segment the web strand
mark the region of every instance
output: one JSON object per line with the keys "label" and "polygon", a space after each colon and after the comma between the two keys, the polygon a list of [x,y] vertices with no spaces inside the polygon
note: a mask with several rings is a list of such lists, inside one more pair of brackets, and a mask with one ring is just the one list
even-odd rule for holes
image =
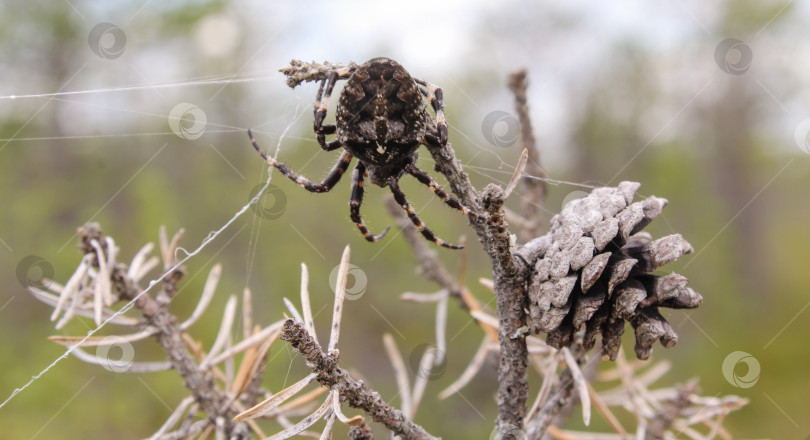
{"label": "web strand", "polygon": [[272,75],[263,75],[240,78],[218,79],[234,75],[221,75],[213,78],[217,79],[206,79],[156,84],[141,84],[98,89],[46,93],[11,95],[0,96],[0,100],[10,100],[40,98],[48,98],[79,95],[84,95],[115,92],[132,91],[137,90],[185,87],[211,85],[222,85],[252,82],[271,79],[276,79],[276,72]]}
{"label": "web strand", "polygon": [[[185,256],[160,276],[150,281],[147,287],[126,304],[96,327],[88,332],[86,336],[75,344],[68,347],[66,351],[20,387],[13,390],[7,398],[0,403],[1,408],[43,376],[114,319],[131,310],[138,299],[152,289],[160,280],[197,255],[235,222],[254,204],[259,203],[263,195],[271,183],[273,167],[269,167],[268,176],[264,184],[253,198],[234,214],[222,227],[211,232],[191,253],[179,247],[178,252],[184,252]],[[84,95],[154,89],[254,82],[274,78],[276,73],[271,74],[238,78],[231,74],[179,82],[156,84],[145,84],[98,89],[60,92],[0,96],[0,100],[47,98],[72,102],[62,98],[67,96]],[[492,168],[466,164],[466,168],[491,180],[502,181],[487,172],[509,175],[513,174],[515,166],[505,161],[498,153],[477,143],[473,138],[456,127],[451,127],[464,139],[461,141],[483,153],[497,157],[500,168]],[[168,135],[174,132],[163,132],[145,133],[132,133],[79,135],[1,139],[0,141],[39,141],[63,139],[82,139]],[[259,233],[259,225],[254,225],[251,229],[251,246],[248,252],[248,266],[246,278],[250,278],[257,248],[255,242]],[[295,116],[279,137],[273,157],[278,155],[282,143],[286,138],[301,139],[288,135],[289,131],[305,112],[298,107],[295,112]],[[523,177],[544,181],[553,185],[569,185],[584,188],[593,189],[597,186],[524,174]],[[222,125],[223,130],[211,131],[225,133],[244,130],[241,128]]]}
{"label": "web strand", "polygon": [[[163,279],[176,270],[180,266],[198,254],[222,233],[226,230],[254,204],[259,202],[262,196],[269,186],[273,175],[272,167],[264,184],[255,196],[232,216],[222,227],[208,234],[198,247],[191,252],[187,252],[185,257],[179,261],[160,276],[150,281],[147,287],[145,288],[120,309],[111,315],[94,329],[90,330],[84,338],[68,348],[62,355],[57,358],[37,374],[31,377],[27,383],[16,389],[0,404],[0,409],[16,396],[30,386],[72,353],[76,348],[80,346],[110,322],[132,309],[139,298],[148,292]],[[285,129],[278,141],[276,152],[278,152],[288,130],[295,124],[295,119]]]}

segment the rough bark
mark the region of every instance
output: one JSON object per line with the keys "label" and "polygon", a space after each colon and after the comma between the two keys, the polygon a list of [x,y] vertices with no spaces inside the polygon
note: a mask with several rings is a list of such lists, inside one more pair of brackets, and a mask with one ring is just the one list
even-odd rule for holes
{"label": "rough bark", "polygon": [[528,392],[528,380],[527,376],[528,352],[526,345],[525,332],[519,331],[525,324],[527,266],[524,259],[514,253],[524,247],[513,245],[504,217],[503,205],[504,201],[504,190],[495,184],[489,184],[481,194],[476,191],[455,155],[452,147],[449,143],[445,148],[429,148],[436,164],[435,169],[443,174],[448,181],[453,192],[473,213],[469,216],[470,222],[491,262],[499,323],[499,346],[498,395],[499,411],[496,423],[499,437],[504,438],[510,431],[523,428]]}
{"label": "rough bark", "polygon": [[[212,373],[208,370],[200,370],[191,353],[187,350],[182,338],[182,331],[177,324],[174,316],[168,310],[165,305],[161,305],[127,276],[127,269],[125,265],[119,264],[112,270],[111,279],[113,287],[123,300],[129,301],[134,300],[135,307],[140,309],[149,326],[157,329],[156,339],[166,353],[172,366],[184,380],[184,384],[192,393],[199,406],[208,416],[211,425],[224,424],[224,431],[233,439],[250,439],[250,432],[246,425],[233,422],[227,395],[217,389]],[[94,238],[100,243],[106,243],[97,224],[89,224],[79,229],[80,249],[87,254],[95,251],[90,243]],[[177,280],[174,276],[169,284],[172,290]]]}
{"label": "rough bark", "polygon": [[352,407],[361,409],[371,416],[373,420],[382,424],[391,431],[402,438],[408,440],[435,440],[436,438],[427,433],[422,427],[412,422],[399,410],[386,403],[378,394],[362,381],[354,379],[350,374],[338,366],[338,359],[336,353],[325,354],[319,345],[300,322],[289,319],[284,322],[281,335],[281,339],[286,341],[306,359],[308,365],[317,375],[316,379],[322,385],[338,392],[342,401],[348,403]]}

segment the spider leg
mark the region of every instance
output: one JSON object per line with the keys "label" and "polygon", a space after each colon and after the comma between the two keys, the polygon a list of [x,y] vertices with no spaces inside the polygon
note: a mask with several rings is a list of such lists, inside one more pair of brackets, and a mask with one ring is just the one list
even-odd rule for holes
{"label": "spider leg", "polygon": [[316,183],[294,172],[285,164],[277,161],[268,155],[259,147],[250,130],[247,131],[253,146],[265,160],[269,164],[276,168],[289,179],[303,187],[309,191],[317,193],[328,192],[342,177],[349,165],[352,158],[351,154],[344,150],[337,162],[320,184]]}
{"label": "spider leg", "polygon": [[417,179],[421,183],[427,186],[440,198],[449,206],[462,212],[463,213],[468,215],[473,214],[470,210],[461,204],[459,200],[447,194],[431,176],[424,171],[419,169],[412,163],[408,163],[405,167],[405,171]]}
{"label": "spider leg", "polygon": [[362,162],[358,162],[352,174],[352,189],[350,201],[350,216],[352,221],[356,224],[360,231],[367,241],[374,242],[378,241],[385,236],[389,229],[388,226],[380,235],[373,235],[366,226],[360,214],[360,207],[363,201],[364,187],[364,176],[366,169]]}
{"label": "spider leg", "polygon": [[435,243],[440,246],[452,249],[463,249],[463,246],[448,243],[435,236],[431,230],[427,228],[417,215],[408,201],[405,195],[401,190],[398,184],[396,177],[391,176],[388,181],[388,185],[393,193],[395,199],[406,212],[411,221],[426,239]]}
{"label": "spider leg", "polygon": [[440,110],[439,104],[435,96],[432,96],[430,90],[428,90],[427,85],[428,83],[422,80],[414,79],[414,81],[420,84],[419,90],[424,97],[428,99],[435,113]]}
{"label": "spider leg", "polygon": [[438,143],[442,146],[446,145],[448,133],[448,129],[444,111],[444,102],[443,91],[440,87],[419,79],[415,79],[415,82],[428,90],[420,88],[420,90],[430,101],[432,107],[436,114],[437,135]]}
{"label": "spider leg", "polygon": [[325,151],[331,151],[341,147],[341,145],[338,140],[326,143],[326,135],[336,133],[336,127],[334,124],[324,125],[323,122],[325,119],[329,104],[330,98],[336,82],[339,78],[338,71],[332,71],[328,78],[321,81],[316,99],[316,104],[314,110],[314,125],[313,127],[320,145]]}

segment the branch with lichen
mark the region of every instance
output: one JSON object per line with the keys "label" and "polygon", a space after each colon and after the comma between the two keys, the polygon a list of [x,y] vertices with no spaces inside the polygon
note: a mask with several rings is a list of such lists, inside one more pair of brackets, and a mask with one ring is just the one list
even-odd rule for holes
{"label": "branch with lichen", "polygon": [[[361,416],[346,417],[340,409],[342,402],[362,410],[402,438],[426,440],[434,439],[399,410],[385,403],[378,394],[337,366],[338,344],[349,263],[349,248],[345,250],[340,266],[328,353],[323,353],[314,335],[314,326],[309,298],[307,268],[302,264],[301,296],[302,314],[285,298],[290,313],[300,320],[279,321],[263,328],[254,325],[250,290],[245,289],[242,303],[243,341],[233,344],[232,329],[237,310],[237,298],[231,295],[225,307],[219,333],[208,351],[186,332],[204,313],[214,294],[222,268],[217,264],[210,272],[198,304],[190,317],[181,323],[168,309],[184,273],[174,257],[182,231],[170,242],[161,228],[160,239],[164,273],[160,291],[153,296],[149,291],[156,282],[143,289],[138,284],[160,261],[155,257],[149,257],[153,245],[145,245],[128,266],[117,262],[118,249],[111,237],[103,235],[97,224],[89,224],[79,229],[79,247],[84,255],[77,271],[64,286],[48,281],[49,292],[31,286],[30,291],[39,299],[55,308],[52,318],[60,329],[76,316],[93,317],[98,325],[106,323],[136,328],[136,332],[103,337],[53,336],[50,340],[70,347],[71,353],[82,361],[103,366],[116,373],[142,373],[175,369],[192,395],[184,400],[151,439],[206,438],[213,434],[235,439],[248,439],[253,434],[266,438],[257,422],[266,419],[277,420],[285,429],[270,438],[283,440],[303,433],[318,420],[327,419],[324,435],[330,435],[336,420],[350,426],[350,438],[371,439],[371,431]],[[303,355],[315,372],[294,385],[274,394],[260,387],[269,349],[280,335]],[[106,347],[131,344],[154,336],[167,355],[167,360],[158,362],[114,361],[82,351],[82,347]],[[303,393],[305,387],[315,381],[326,387]],[[126,314],[132,306],[141,312],[141,319]],[[324,392],[327,396],[313,412],[312,405]],[[234,356],[244,353],[240,366],[233,365]],[[304,414],[304,418],[295,424],[288,419]],[[127,303],[116,311],[112,305]],[[218,366],[223,363],[230,364],[224,371]],[[196,416],[200,411],[206,416],[201,420]],[[266,394],[270,397],[258,403]]]}
{"label": "branch with lichen", "polygon": [[[526,325],[526,301],[527,261],[520,253],[521,249],[514,247],[505,219],[504,202],[509,193],[495,184],[490,184],[480,193],[474,188],[449,142],[444,148],[428,147],[435,162],[435,169],[445,176],[453,192],[472,212],[468,219],[485,251],[489,256],[492,267],[499,325],[499,377],[497,429],[502,437],[511,430],[523,428],[528,392],[528,378],[527,374],[528,354],[524,333],[519,330]],[[522,171],[519,167],[511,182],[513,183]]]}
{"label": "branch with lichen", "polygon": [[[256,396],[265,393],[255,378],[263,371],[267,352],[279,333],[281,321],[262,328],[252,326],[249,290],[245,292],[243,306],[244,340],[228,348],[225,343],[231,339],[231,326],[236,310],[236,297],[232,296],[227,304],[217,340],[207,352],[186,332],[204,313],[214,294],[222,268],[217,264],[211,271],[197,306],[191,316],[180,324],[168,307],[184,274],[183,268],[177,265],[174,256],[182,231],[170,242],[161,228],[160,241],[163,265],[166,274],[162,279],[161,288],[154,296],[137,284],[160,263],[156,257],[148,257],[153,245],[145,245],[128,266],[117,262],[118,249],[111,237],[103,235],[99,225],[91,223],[79,228],[79,248],[84,257],[77,270],[64,286],[50,281],[47,291],[32,287],[31,292],[38,299],[54,307],[52,318],[60,329],[76,316],[92,317],[98,326],[106,323],[138,329],[133,333],[94,337],[52,336],[50,340],[69,347],[72,354],[82,361],[102,366],[115,373],[143,373],[173,369],[180,375],[191,396],[183,401],[165,424],[151,437],[157,439],[184,438],[197,434],[206,435],[214,432],[233,438],[250,438],[251,432],[261,432],[254,423],[237,423],[232,421],[233,415],[254,404]],[[125,346],[154,336],[168,358],[163,362],[138,362],[131,360],[112,360],[83,351],[82,347],[98,347],[97,353],[107,353],[112,346]],[[233,356],[245,353],[237,374],[228,374],[219,369],[219,363],[233,362]],[[130,305],[141,312],[141,318],[127,315]],[[191,423],[199,411],[205,415],[204,419]],[[127,303],[116,311],[113,304]],[[179,420],[186,414],[185,423]]]}
{"label": "branch with lichen", "polygon": [[[628,361],[620,348],[614,368],[602,371],[596,377],[593,384],[589,383],[572,387],[585,400],[596,408],[597,412],[611,429],[604,432],[583,432],[565,429],[553,424],[549,424],[550,418],[542,414],[528,425],[526,438],[539,439],[546,433],[553,439],[568,440],[586,440],[596,438],[610,440],[622,440],[630,438],[647,438],[651,439],[674,438],[684,435],[690,438],[712,439],[718,437],[731,440],[731,435],[723,426],[726,415],[741,408],[748,403],[747,399],[736,396],[712,397],[700,396],[695,382],[661,388],[653,388],[652,385],[666,375],[672,366],[667,360],[649,364],[639,361]],[[560,395],[551,403],[555,404],[567,397]],[[631,417],[619,417],[619,412],[627,413]],[[630,429],[628,420],[634,420]],[[596,391],[595,386],[605,390]],[[576,383],[572,376],[570,381]]]}
{"label": "branch with lichen", "polygon": [[292,60],[289,65],[278,70],[287,77],[287,84],[290,88],[294,88],[304,82],[308,82],[321,81],[327,79],[333,72],[337,72],[339,78],[347,78],[359,66],[355,63],[351,62],[347,64],[337,63],[331,63],[327,61],[323,63],[309,62],[305,62],[298,60]]}
{"label": "branch with lichen", "polygon": [[302,355],[315,375],[315,379],[323,386],[337,393],[341,401],[345,401],[350,407],[361,409],[372,417],[374,421],[381,423],[392,432],[404,439],[422,440],[435,439],[421,427],[406,418],[402,412],[383,401],[379,394],[369,388],[367,384],[354,378],[347,372],[338,366],[338,357],[334,354],[326,355],[301,323],[288,319],[284,324],[282,331],[281,338],[289,343],[298,352]]}
{"label": "branch with lichen", "polygon": [[355,379],[347,372],[338,366],[339,353],[338,348],[349,265],[350,251],[348,245],[343,252],[336,281],[332,323],[327,353],[323,352],[315,333],[307,289],[302,288],[303,315],[291,307],[291,313],[299,318],[284,320],[280,338],[287,341],[306,361],[312,372],[302,380],[236,416],[235,421],[250,420],[264,416],[292,397],[300,393],[306,386],[316,381],[330,392],[319,408],[299,423],[274,436],[274,439],[287,439],[299,434],[322,418],[328,419],[323,435],[330,435],[335,418],[352,428],[349,435],[353,438],[371,438],[371,433],[362,416],[346,417],[339,408],[344,401],[351,407],[361,409],[375,421],[381,423],[393,433],[404,439],[423,440],[435,439],[420,426],[411,421],[406,414],[383,401],[377,392],[373,391],[363,382]]}

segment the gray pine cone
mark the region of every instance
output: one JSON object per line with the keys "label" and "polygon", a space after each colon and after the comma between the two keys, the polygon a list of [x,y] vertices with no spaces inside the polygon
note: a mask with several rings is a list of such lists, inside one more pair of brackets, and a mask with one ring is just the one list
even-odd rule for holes
{"label": "gray pine cone", "polygon": [[531,241],[539,250],[529,286],[529,305],[528,326],[532,333],[547,332],[547,343],[558,348],[571,345],[575,333],[584,329],[584,343],[586,350],[594,347],[597,334],[602,334],[602,353],[616,359],[627,319],[634,326],[636,337],[635,352],[639,359],[648,359],[656,340],[669,349],[679,339],[671,326],[659,313],[658,308],[697,308],[702,302],[702,297],[687,286],[688,279],[675,273],[662,276],[650,273],[694,249],[679,233],[654,240],[650,234],[640,231],[659,215],[667,203],[667,199],[652,197],[632,204],[633,197],[640,184],[635,182],[622,182],[616,187],[595,188],[588,196],[567,203],[561,213],[552,218],[550,233]]}

